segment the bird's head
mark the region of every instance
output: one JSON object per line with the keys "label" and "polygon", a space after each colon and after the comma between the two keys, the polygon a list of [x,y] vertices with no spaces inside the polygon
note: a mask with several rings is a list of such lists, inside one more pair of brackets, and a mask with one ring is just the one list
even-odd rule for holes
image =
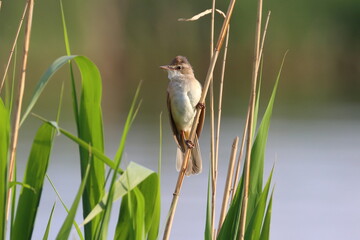
{"label": "bird's head", "polygon": [[172,79],[176,77],[181,77],[186,75],[190,75],[193,76],[193,70],[189,62],[186,57],[182,56],[176,56],[169,65],[164,65],[159,67],[169,72],[168,73],[169,80],[170,79]]}

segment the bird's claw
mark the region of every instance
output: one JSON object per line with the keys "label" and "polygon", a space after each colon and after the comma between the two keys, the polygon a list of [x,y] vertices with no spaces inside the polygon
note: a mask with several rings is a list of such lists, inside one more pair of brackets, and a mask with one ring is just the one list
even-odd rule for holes
{"label": "bird's claw", "polygon": [[188,148],[190,149],[194,148],[195,145],[194,144],[191,140],[185,140],[185,142]]}
{"label": "bird's claw", "polygon": [[200,102],[196,105],[196,109],[197,108],[202,110],[205,109],[205,104]]}

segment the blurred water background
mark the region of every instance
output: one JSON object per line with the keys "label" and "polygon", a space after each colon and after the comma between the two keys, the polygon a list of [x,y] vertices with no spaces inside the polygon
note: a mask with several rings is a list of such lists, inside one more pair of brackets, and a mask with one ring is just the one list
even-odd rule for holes
{"label": "blurred water background", "polygon": [[[271,233],[272,239],[359,239],[360,193],[358,189],[360,166],[360,2],[356,0],[302,1],[277,1],[264,1],[264,12],[271,9],[272,13],[265,46],[261,112],[265,107],[284,53],[289,49],[277,95],[266,155],[265,178],[275,163],[275,190]],[[165,99],[166,95],[167,75],[157,67],[169,62],[176,54],[187,56],[195,69],[197,77],[202,83],[208,66],[210,23],[209,16],[192,23],[177,22],[177,18],[190,17],[210,7],[211,1],[168,1],[162,0],[136,1],[95,0],[81,1],[64,1],[72,53],[87,56],[98,65],[103,79],[103,106],[106,145],[106,152],[110,157],[114,157],[129,105],[139,81],[144,81],[141,95],[143,103],[128,140],[124,163],[135,161],[155,170],[157,169],[159,126],[159,114],[163,111],[164,135],[162,177],[162,223],[168,210],[177,176],[175,169],[175,148],[167,118]],[[223,188],[231,144],[234,136],[241,136],[250,83],[255,23],[256,1],[238,1],[232,21],[227,69],[224,89],[223,122],[221,132],[219,187]],[[30,51],[28,78],[25,96],[25,107],[32,93],[34,86],[48,66],[58,57],[66,54],[63,39],[59,2],[38,0],[35,6],[33,32]],[[209,146],[209,118],[200,141],[205,162],[203,174],[185,179],[176,215],[171,239],[202,239],[204,228]],[[72,202],[80,180],[77,146],[63,137],[57,137],[48,173],[69,207]],[[0,12],[0,64],[5,65],[23,7],[23,2],[4,0]],[[53,202],[57,201],[52,232],[54,237],[66,214],[47,182],[43,195],[33,239],[41,239]],[[33,111],[49,119],[55,119],[61,81],[68,90],[70,86],[66,67],[49,85]],[[22,178],[31,143],[40,121],[30,117],[20,132],[18,178]],[[70,91],[65,91],[64,107],[60,123],[62,127],[75,132],[72,116]],[[227,2],[219,2],[216,7],[226,11]],[[222,23],[221,17],[216,17],[216,34]],[[219,68],[215,74],[215,81],[219,79]],[[222,190],[219,190],[218,203],[222,197]],[[23,47],[18,48],[19,57]],[[219,88],[215,82],[215,91]]]}

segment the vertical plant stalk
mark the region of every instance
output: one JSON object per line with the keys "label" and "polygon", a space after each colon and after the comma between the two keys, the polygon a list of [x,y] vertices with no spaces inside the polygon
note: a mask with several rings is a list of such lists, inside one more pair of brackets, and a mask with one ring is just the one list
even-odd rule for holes
{"label": "vertical plant stalk", "polygon": [[218,164],[219,149],[220,133],[221,122],[222,108],[223,86],[224,82],[224,78],[226,65],[227,53],[229,37],[230,26],[229,24],[227,31],[227,33],[225,43],[223,59],[223,63],[221,71],[220,87],[219,92],[218,111],[217,122],[217,126],[216,130],[217,130],[215,142],[215,156],[216,168],[217,170]]}
{"label": "vertical plant stalk", "polygon": [[[8,72],[12,57],[15,51],[15,46],[16,48],[18,38],[22,27],[23,21],[25,17],[26,13],[28,9],[28,6],[29,2],[27,1],[25,5],[23,13],[21,18],[20,21],[15,38],[11,49],[7,64],[5,68],[4,74],[2,79],[0,89],[0,94],[5,82],[6,77]],[[0,2],[0,9],[1,7],[1,0]]]}
{"label": "vertical plant stalk", "polygon": [[[208,71],[206,76],[202,93],[199,103],[204,104],[210,84],[211,76],[213,72],[220,50],[225,39],[226,32],[230,21],[236,0],[231,0],[227,12],[226,17],[223,23],[214,52],[209,65]],[[174,216],[176,209],[180,191],[184,177],[186,169],[190,155],[191,149],[187,148],[184,159],[179,174],[176,186],[173,194],[173,198],[171,204],[165,228],[163,239],[168,240],[170,236],[170,233]],[[194,141],[196,130],[199,120],[201,109],[197,107],[197,109],[190,135],[190,140]]]}
{"label": "vertical plant stalk", "polygon": [[[211,167],[211,184],[212,188],[211,195],[211,226],[210,226],[212,234],[212,240],[215,236],[215,218],[216,196],[216,190],[217,170],[216,157],[215,144],[215,140],[214,105],[214,99],[213,78],[213,74],[211,74],[210,85],[210,141],[210,148],[211,152],[210,153],[211,159],[210,163]],[[215,8],[216,0],[212,0],[211,23],[211,28],[210,51],[210,59],[213,57],[214,51],[213,52],[214,46],[214,30],[215,12]]]}
{"label": "vertical plant stalk", "polygon": [[[248,109],[247,116],[245,125],[244,132],[242,139],[242,143],[241,145],[240,152],[237,163],[235,178],[234,179],[232,189],[232,197],[230,198],[233,198],[234,194],[234,192],[237,188],[238,184],[240,171],[241,165],[241,161],[243,157],[243,152],[245,144],[245,139],[246,139],[249,122],[249,107]],[[259,64],[260,62],[261,60],[263,55],[262,55],[265,39],[269,21],[270,19],[271,11],[268,12],[268,13],[266,22],[261,43],[261,45],[259,54]],[[257,65],[257,72],[259,69],[260,64]]]}
{"label": "vertical plant stalk", "polygon": [[250,172],[251,150],[253,139],[254,114],[256,97],[257,82],[258,68],[260,61],[259,53],[260,51],[260,38],[262,11],[262,0],[258,1],[257,19],[255,36],[254,59],[253,63],[252,82],[251,92],[250,96],[249,105],[249,110],[248,115],[249,121],[247,133],[246,158],[245,163],[244,190],[244,195],[241,208],[240,223],[240,228],[239,239],[244,240],[246,220],[248,201],[249,190]]}
{"label": "vertical plant stalk", "polygon": [[241,161],[243,157],[243,153],[245,144],[245,140],[247,135],[248,126],[249,122],[249,115],[247,112],[247,116],[244,131],[242,139],[241,147],[240,148],[240,152],[238,157],[236,171],[234,179],[232,189],[231,198],[232,200],[234,196],[234,192],[236,191],[238,184],[240,172],[241,165]]}
{"label": "vertical plant stalk", "polygon": [[[24,92],[26,80],[26,75],[28,56],[29,49],[32,24],[34,3],[34,0],[28,0],[27,2],[28,6],[27,25],[26,24],[25,35],[24,46],[23,61],[21,71],[21,76],[19,84],[19,88],[18,97],[15,107],[15,116],[13,126],[11,148],[10,158],[9,175],[9,182],[12,181],[15,162],[16,156],[16,151],[18,140],[18,135],[20,124],[20,117],[21,111]],[[9,189],[8,193],[7,212],[9,214],[10,205],[11,189]],[[10,216],[7,214],[7,218]]]}
{"label": "vertical plant stalk", "polygon": [[231,154],[229,162],[227,177],[224,192],[222,206],[220,216],[218,229],[220,229],[222,225],[225,218],[228,204],[228,202],[231,190],[231,184],[233,176],[235,162],[238,145],[239,139],[239,137],[236,137],[233,142]]}

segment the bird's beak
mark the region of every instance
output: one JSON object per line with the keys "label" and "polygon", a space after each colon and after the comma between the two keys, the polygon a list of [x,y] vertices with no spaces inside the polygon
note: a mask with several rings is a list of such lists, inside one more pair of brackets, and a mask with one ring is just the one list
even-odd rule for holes
{"label": "bird's beak", "polygon": [[171,69],[169,65],[163,65],[161,66],[160,67],[160,68],[166,70],[170,70]]}

